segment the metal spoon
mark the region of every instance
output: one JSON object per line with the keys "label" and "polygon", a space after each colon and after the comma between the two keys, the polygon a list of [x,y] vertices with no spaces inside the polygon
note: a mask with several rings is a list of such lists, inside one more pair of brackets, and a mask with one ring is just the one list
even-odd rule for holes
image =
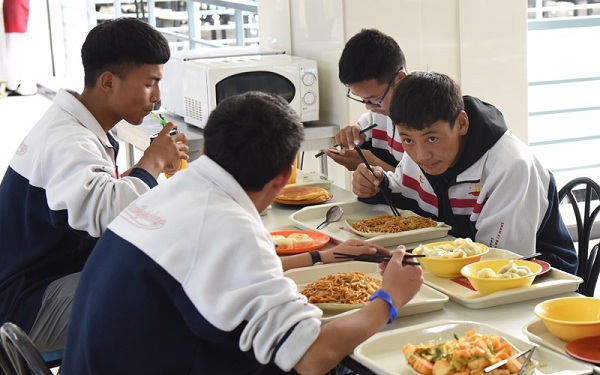
{"label": "metal spoon", "polygon": [[335,205],[335,206],[330,207],[326,213],[325,220],[320,224],[316,227],[317,230],[325,227],[329,224],[336,221],[340,220],[343,215],[343,209],[339,206]]}

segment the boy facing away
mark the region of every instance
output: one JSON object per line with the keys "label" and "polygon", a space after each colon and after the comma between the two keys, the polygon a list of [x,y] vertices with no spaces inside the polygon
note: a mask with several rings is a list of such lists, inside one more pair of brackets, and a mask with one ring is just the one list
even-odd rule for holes
{"label": "boy facing away", "polygon": [[[402,264],[404,247],[395,251],[390,261],[381,265],[383,284],[372,301],[355,313],[321,326],[322,310],[306,301],[294,282],[282,275],[287,268],[314,264],[309,253],[279,258],[274,250],[273,241],[259,214],[276,198],[289,179],[293,161],[303,137],[303,128],[299,118],[283,98],[263,93],[250,92],[225,99],[211,112],[204,131],[205,153],[166,184],[162,184],[134,202],[111,223],[87,262],[76,294],[65,355],[61,369],[62,374],[240,374],[278,373],[293,370],[303,374],[323,374],[334,367],[360,343],[381,329],[418,291],[422,283],[422,269],[418,266]],[[354,239],[318,253],[324,263],[335,261],[333,252],[391,254],[383,247]]]}

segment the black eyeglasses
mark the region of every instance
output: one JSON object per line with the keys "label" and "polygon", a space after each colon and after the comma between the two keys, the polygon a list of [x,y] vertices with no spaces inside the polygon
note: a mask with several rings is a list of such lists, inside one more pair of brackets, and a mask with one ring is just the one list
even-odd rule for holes
{"label": "black eyeglasses", "polygon": [[376,102],[372,102],[369,100],[365,100],[361,98],[355,97],[351,92],[350,88],[348,88],[347,92],[347,96],[348,98],[368,106],[376,107],[381,108],[384,99],[392,86],[394,79],[399,72],[404,68],[400,67],[397,72],[393,75],[389,82],[385,91],[378,101]]}

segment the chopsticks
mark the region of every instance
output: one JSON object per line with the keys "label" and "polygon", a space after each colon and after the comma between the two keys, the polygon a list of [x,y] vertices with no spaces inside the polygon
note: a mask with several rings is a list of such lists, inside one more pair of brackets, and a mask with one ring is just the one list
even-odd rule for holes
{"label": "chopsticks", "polygon": [[533,259],[542,255],[542,254],[538,252],[531,255],[525,256],[523,256],[516,259],[518,260],[528,260]]}
{"label": "chopsticks", "polygon": [[[378,263],[389,261],[392,257],[390,256],[379,254],[364,254],[356,255],[344,253],[334,252],[334,257],[340,259],[353,259],[359,261]],[[404,259],[411,258],[423,257],[426,256],[422,254],[416,255],[407,253],[404,255]],[[413,262],[408,260],[403,260],[403,265],[414,265],[416,266],[421,265],[417,262]]]}
{"label": "chopsticks", "polygon": [[[361,134],[362,134],[376,127],[377,125],[378,124],[373,124],[363,129],[358,133]],[[315,158],[322,156],[324,153],[324,151],[318,152],[320,153],[315,154]],[[338,147],[339,145],[340,144],[336,144],[331,147]]]}
{"label": "chopsticks", "polygon": [[[532,355],[535,349],[535,347],[533,347],[529,349],[518,353],[512,356],[512,358],[518,358],[528,353],[530,354],[526,357],[526,358],[522,364],[521,370],[520,370],[518,374],[522,374],[522,372],[525,367],[531,358]],[[484,373],[488,373],[504,365],[508,362],[508,359],[504,359],[489,366],[484,369]]]}
{"label": "chopsticks", "polygon": [[[394,208],[393,202],[389,193],[385,188],[381,189],[379,189],[385,199],[391,210],[394,216],[401,216],[395,206]],[[374,175],[374,172],[367,160],[360,147],[355,145],[355,149],[358,153],[364,163],[371,173]]]}

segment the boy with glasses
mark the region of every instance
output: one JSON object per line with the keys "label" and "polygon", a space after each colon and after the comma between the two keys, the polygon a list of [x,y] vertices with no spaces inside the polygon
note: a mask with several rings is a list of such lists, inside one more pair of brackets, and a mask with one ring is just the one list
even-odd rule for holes
{"label": "boy with glasses", "polygon": [[493,106],[471,96],[462,96],[460,86],[446,75],[430,72],[417,72],[405,77],[397,86],[391,99],[390,116],[396,125],[406,153],[394,172],[386,172],[380,167],[374,167],[375,176],[362,163],[353,174],[353,192],[361,199],[369,202],[384,189],[391,191],[395,206],[444,222],[452,227],[450,234],[456,237],[468,238],[495,248],[505,249],[524,255],[541,252],[540,258],[556,268],[575,274],[578,263],[574,245],[560,214],[556,183],[551,172],[541,164],[528,148],[508,130],[501,112]]}
{"label": "boy with glasses", "polygon": [[[350,171],[354,171],[361,162],[359,155],[353,149],[355,145],[361,145],[365,155],[370,164],[380,166],[389,171],[393,171],[398,162],[402,158],[403,148],[395,131],[395,127],[389,117],[389,102],[395,86],[407,73],[405,57],[398,44],[390,37],[375,29],[364,29],[351,38],[346,44],[339,61],[339,78],[342,83],[347,86],[347,98],[365,104],[368,111],[359,118],[357,124],[344,127],[336,136],[336,143],[341,146],[341,150],[329,149],[324,150],[325,154],[339,164],[345,167]],[[360,135],[360,131],[374,124],[378,125],[374,128]]]}

